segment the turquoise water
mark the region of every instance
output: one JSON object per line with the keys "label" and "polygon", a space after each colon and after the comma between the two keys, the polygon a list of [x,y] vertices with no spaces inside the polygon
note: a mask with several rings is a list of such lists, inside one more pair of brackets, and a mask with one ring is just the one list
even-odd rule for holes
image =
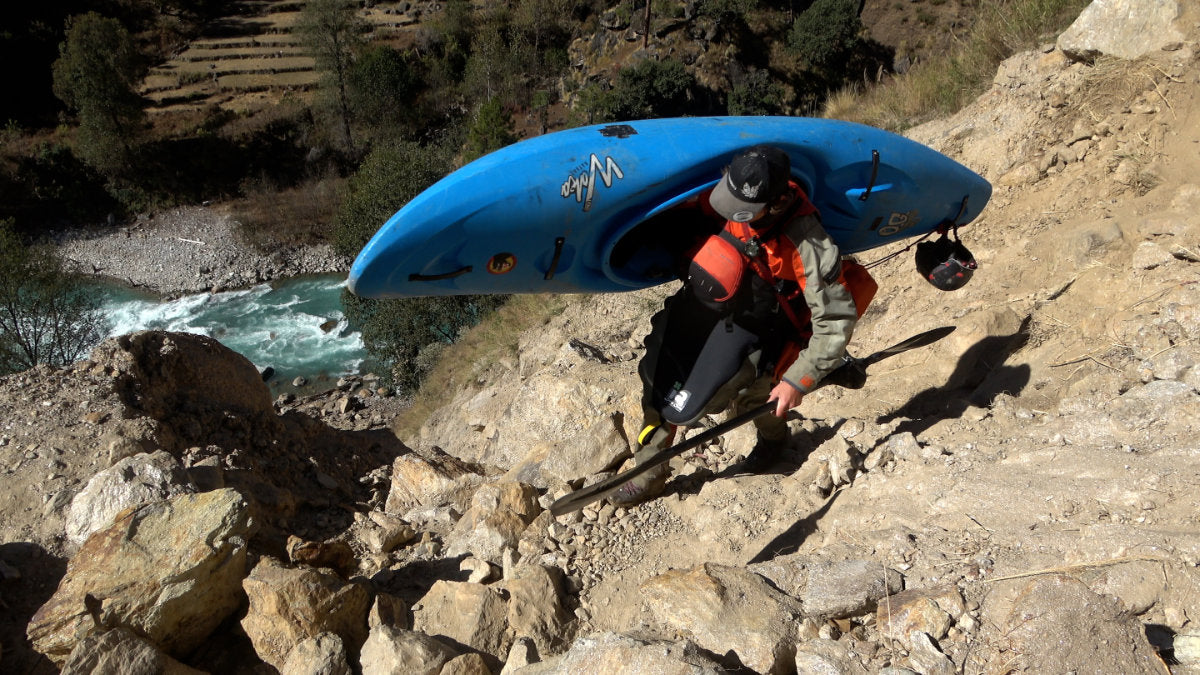
{"label": "turquoise water", "polygon": [[360,333],[349,326],[343,313],[340,300],[345,278],[339,275],[296,278],[241,290],[193,295],[167,301],[145,296],[124,288],[106,288],[107,301],[104,309],[111,323],[110,337],[148,329],[185,332],[210,336],[245,356],[260,369],[273,368],[275,373],[269,381],[275,391],[291,390],[295,377],[303,377],[318,388],[323,383],[332,384],[339,376],[359,373],[367,357]]}

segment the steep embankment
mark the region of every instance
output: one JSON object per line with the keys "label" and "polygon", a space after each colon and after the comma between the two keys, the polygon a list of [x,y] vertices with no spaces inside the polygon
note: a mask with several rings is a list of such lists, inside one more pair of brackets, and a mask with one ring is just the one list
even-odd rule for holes
{"label": "steep embankment", "polygon": [[[785,460],[761,476],[726,471],[754,440],[744,428],[678,462],[667,496],[632,509],[592,508],[555,520],[544,506],[624,462],[639,420],[637,364],[648,319],[669,289],[577,299],[545,325],[522,335],[517,355],[475,365],[477,374],[414,437],[397,440],[383,430],[394,411],[364,383],[350,382],[332,396],[275,408],[251,365],[207,339],[149,333],[106,343],[86,363],[0,378],[0,406],[9,421],[0,437],[0,572],[7,611],[0,619],[4,669],[39,672],[97,666],[117,671],[134,658],[174,668],[168,656],[213,673],[269,666],[291,674],[320,663],[370,672],[659,672],[719,672],[744,666],[758,672],[1057,672],[1156,673],[1200,670],[1200,528],[1196,527],[1200,412],[1199,256],[1200,32],[1194,14],[1140,35],[1167,39],[1141,60],[1075,63],[1064,55],[1076,37],[1005,62],[992,89],[967,111],[912,133],[984,173],[998,188],[985,215],[962,232],[983,266],[965,290],[941,294],[911,272],[910,252],[877,269],[882,292],[855,336],[859,355],[931,327],[954,323],[957,332],[933,346],[880,363],[863,391],[822,390],[804,401]],[[1125,24],[1101,20],[1091,34],[1108,39]]]}

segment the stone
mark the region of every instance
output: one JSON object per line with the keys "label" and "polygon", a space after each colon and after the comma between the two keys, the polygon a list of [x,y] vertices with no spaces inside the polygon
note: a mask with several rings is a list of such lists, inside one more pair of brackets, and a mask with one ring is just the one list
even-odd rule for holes
{"label": "stone", "polygon": [[657,675],[723,675],[729,671],[689,642],[644,641],[631,637],[606,632],[578,638],[566,653],[505,672],[514,675],[574,675],[578,673],[651,673]]}
{"label": "stone", "polygon": [[90,536],[67,564],[66,573],[52,597],[34,614],[27,627],[27,635],[34,649],[61,665],[80,640],[104,628],[124,626],[151,640],[170,655],[185,655],[204,642],[221,623],[236,611],[242,601],[241,582],[246,570],[247,541],[254,531],[247,502],[234,490],[226,489],[147,504],[126,512],[109,527]]}
{"label": "stone", "polygon": [[466,653],[453,658],[444,665],[439,675],[492,675],[492,670],[488,665],[486,660],[482,655],[475,653]]}
{"label": "stone", "polygon": [[439,675],[447,662],[459,655],[458,651],[430,636],[417,632],[386,626],[373,627],[361,649],[360,660],[363,675]]}
{"label": "stone", "polygon": [[1097,666],[1097,656],[1102,654],[1104,671],[1132,675],[1162,673],[1162,662],[1147,639],[1141,622],[1133,616],[1113,597],[1096,594],[1077,579],[1061,575],[1049,575],[1037,578],[1022,587],[995,628],[1006,637],[1008,649],[990,656],[984,670],[991,672],[996,669],[1019,669],[1028,672],[1094,672]]}
{"label": "stone", "polygon": [[865,560],[848,560],[814,564],[809,567],[808,583],[800,594],[792,594],[802,601],[805,615],[836,619],[864,614],[874,609],[878,600],[903,587],[903,578],[898,572],[884,568],[877,561]]}
{"label": "stone", "polygon": [[390,514],[404,514],[418,507],[454,506],[460,513],[464,512],[472,494],[483,482],[483,478],[465,465],[442,453],[430,453],[430,458],[415,454],[402,455],[393,462],[391,485],[384,510]]}
{"label": "stone", "polygon": [[468,582],[482,584],[495,579],[498,575],[495,568],[487,561],[476,558],[466,558],[461,562],[459,567],[460,571],[465,571],[469,573]]}
{"label": "stone", "polygon": [[381,591],[376,593],[375,599],[368,616],[368,625],[372,628],[382,625],[406,630],[411,628],[408,605],[399,597]]}
{"label": "stone", "polygon": [[302,640],[292,649],[280,671],[280,675],[351,675],[352,671],[348,662],[345,646],[340,637],[331,633],[324,633]]}
{"label": "stone", "polygon": [[682,632],[701,647],[722,655],[732,651],[745,666],[759,672],[772,672],[795,659],[795,623],[803,614],[800,602],[778,591],[759,575],[742,568],[706,563],[689,570],[673,570],[643,582],[640,591],[655,618],[667,629]]}
{"label": "stone", "polygon": [[570,481],[600,472],[613,467],[631,452],[618,417],[609,415],[599,420],[588,429],[559,443],[541,464],[541,471],[550,477],[562,481]]}
{"label": "stone", "polygon": [[1101,55],[1115,56],[1124,59],[1132,60],[1158,50],[1171,43],[1183,40],[1184,36],[1175,22],[1182,12],[1177,0],[1094,0],[1080,14],[1073,24],[1057,38],[1057,47],[1073,60],[1090,61]]}
{"label": "stone", "polygon": [[795,669],[798,674],[809,675],[868,675],[868,670],[852,656],[846,646],[834,640],[817,638],[798,643],[795,659]]}
{"label": "stone", "polygon": [[377,527],[368,530],[363,537],[365,543],[376,553],[388,553],[403,545],[408,543],[416,537],[416,531],[406,520],[377,511],[372,511],[369,515],[370,519]]}
{"label": "stone", "polygon": [[935,644],[930,635],[920,631],[912,631],[908,636],[906,643],[909,649],[909,660],[917,672],[927,675],[954,675],[958,672],[953,662]]}
{"label": "stone", "polygon": [[160,651],[155,645],[138,636],[127,628],[120,627],[89,636],[80,641],[63,665],[59,675],[86,675],[108,673],[119,673],[123,675],[202,675],[202,671],[197,670],[183,664]]}
{"label": "stone", "polygon": [[131,406],[154,420],[168,420],[179,416],[207,412],[239,413],[243,416],[274,416],[270,391],[253,364],[245,357],[224,346],[214,338],[193,334],[156,331],[142,331],[107,340],[92,351],[92,359],[117,370],[115,389],[128,397]]}
{"label": "stone", "polygon": [[73,545],[79,545],[93,532],[111,524],[115,516],[126,509],[196,491],[183,467],[176,458],[163,450],[149,454],[142,453],[122,459],[111,467],[93,476],[82,490],[72,499],[65,525],[67,538]]}
{"label": "stone", "polygon": [[535,565],[517,566],[503,585],[509,596],[507,614],[507,622],[514,635],[531,639],[539,653],[558,653],[563,646],[565,630],[571,616],[564,606],[562,590],[563,583],[561,570]]}
{"label": "stone", "polygon": [[340,637],[350,654],[355,655],[367,636],[366,617],[370,607],[370,593],[363,583],[347,582],[337,575],[310,568],[289,568],[269,557],[263,557],[242,584],[249,602],[249,607],[241,625],[259,657],[265,662],[277,668],[282,667],[294,647],[304,640],[325,633],[331,633]]}
{"label": "stone", "polygon": [[908,636],[914,632],[926,633],[937,639],[945,636],[951,624],[951,618],[948,613],[942,610],[933,599],[921,594],[919,589],[891,596],[880,602],[876,611],[876,621],[881,633],[886,637],[906,643]]}
{"label": "stone", "polygon": [[414,607],[413,618],[414,630],[436,637],[441,636],[454,642],[491,655],[498,659],[506,654],[511,644],[511,637],[507,629],[507,604],[498,591],[490,586],[461,582],[438,580]]}

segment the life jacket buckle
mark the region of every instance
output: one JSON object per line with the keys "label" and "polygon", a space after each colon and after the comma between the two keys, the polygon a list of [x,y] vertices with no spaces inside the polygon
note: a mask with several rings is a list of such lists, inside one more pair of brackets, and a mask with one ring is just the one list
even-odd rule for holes
{"label": "life jacket buckle", "polygon": [[762,249],[761,241],[756,237],[752,237],[745,242],[744,249],[746,256],[752,259],[758,256]]}

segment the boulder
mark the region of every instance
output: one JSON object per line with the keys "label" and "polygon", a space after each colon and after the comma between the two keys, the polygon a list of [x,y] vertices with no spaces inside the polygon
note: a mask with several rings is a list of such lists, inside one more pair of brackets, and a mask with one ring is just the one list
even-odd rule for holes
{"label": "boulder", "polygon": [[501,594],[494,588],[473,583],[439,580],[414,607],[413,616],[414,630],[435,637],[443,638],[493,656],[498,664],[507,652],[512,641],[507,626],[508,607]]}
{"label": "boulder", "polygon": [[657,675],[719,675],[729,671],[689,642],[646,641],[613,633],[602,633],[578,638],[566,653],[508,671],[513,675],[573,675],[577,673],[653,673]]}
{"label": "boulder", "polygon": [[235,490],[228,489],[193,495],[185,495],[124,512],[113,525],[90,536],[71,560],[55,594],[35,613],[26,630],[34,649],[60,665],[80,640],[98,631],[122,626],[148,638],[172,656],[186,654],[203,642],[241,604],[241,582],[246,570],[246,543],[253,531],[246,502]]}
{"label": "boulder", "polygon": [[828,561],[828,560],[793,557],[751,565],[749,569],[770,580],[778,589],[801,601],[805,617],[838,618],[857,616],[872,611],[880,599],[901,589],[903,585],[903,578],[898,572],[883,567],[880,562],[862,559]]}
{"label": "boulder", "polygon": [[460,654],[437,639],[424,634],[383,625],[372,627],[368,637],[361,650],[360,661],[363,675],[439,675],[446,664]]}
{"label": "boulder", "polygon": [[1076,21],[1057,39],[1057,47],[1073,59],[1091,61],[1102,54],[1132,60],[1182,40],[1184,36],[1176,22],[1182,12],[1178,0],[1095,0],[1082,11]]}
{"label": "boulder", "polygon": [[91,360],[117,370],[115,389],[125,404],[157,420],[171,419],[176,416],[216,411],[254,415],[274,415],[270,392],[257,370],[249,360],[212,338],[193,334],[156,331],[143,331],[105,341],[92,352]]}
{"label": "boulder", "polygon": [[292,649],[280,671],[280,675],[351,675],[352,671],[349,665],[344,644],[340,637],[331,633],[323,633],[316,636],[302,640]]}
{"label": "boulder", "polygon": [[536,490],[530,485],[506,481],[481,487],[472,498],[472,505],[458,522],[448,540],[447,553],[452,556],[468,553],[492,563],[501,563],[504,549],[516,549],[527,526],[541,513]]}
{"label": "boulder", "polygon": [[482,477],[465,464],[441,452],[433,451],[423,455],[414,453],[397,457],[393,464],[390,490],[386,502],[385,511],[390,514],[404,514],[417,507],[434,507],[448,504],[454,506],[460,513],[465,510],[471,496],[483,481]]}
{"label": "boulder", "polygon": [[507,616],[509,626],[516,637],[529,637],[542,654],[559,652],[563,646],[565,629],[571,617],[564,607],[562,593],[563,580],[560,570],[537,565],[523,565],[515,567],[510,577],[502,585],[509,595]]}
{"label": "boulder", "polygon": [[182,494],[195,492],[185,469],[170,453],[159,451],[152,454],[141,453],[121,460],[111,467],[95,475],[72,500],[65,524],[67,539],[77,547],[93,532],[111,524],[115,515],[128,508],[163,500]]}
{"label": "boulder", "polygon": [[664,627],[691,637],[699,646],[718,654],[733,653],[744,666],[761,673],[779,672],[787,669],[795,658],[796,622],[803,614],[800,602],[778,591],[759,575],[743,568],[706,563],[689,570],[674,570],[645,581],[639,588],[652,613]]}
{"label": "boulder", "polygon": [[62,667],[61,675],[85,675],[109,673],[119,673],[123,675],[202,675],[202,672],[185,665],[165,654],[154,645],[125,628],[117,628],[89,636],[79,642]]}
{"label": "boulder", "polygon": [[249,608],[241,624],[260,659],[277,668],[281,668],[297,645],[306,639],[328,632],[339,637],[352,657],[357,654],[367,635],[367,617],[371,602],[371,594],[363,584],[345,581],[336,574],[317,569],[286,567],[276,560],[264,556],[242,584],[249,601]]}
{"label": "boulder", "polygon": [[1163,673],[1163,663],[1147,639],[1141,622],[1127,611],[1115,597],[1095,593],[1079,580],[1063,575],[1049,575],[1032,580],[1021,589],[997,627],[1008,649],[995,652],[989,659],[986,671],[1017,670],[1028,672],[1109,672],[1130,675]]}

